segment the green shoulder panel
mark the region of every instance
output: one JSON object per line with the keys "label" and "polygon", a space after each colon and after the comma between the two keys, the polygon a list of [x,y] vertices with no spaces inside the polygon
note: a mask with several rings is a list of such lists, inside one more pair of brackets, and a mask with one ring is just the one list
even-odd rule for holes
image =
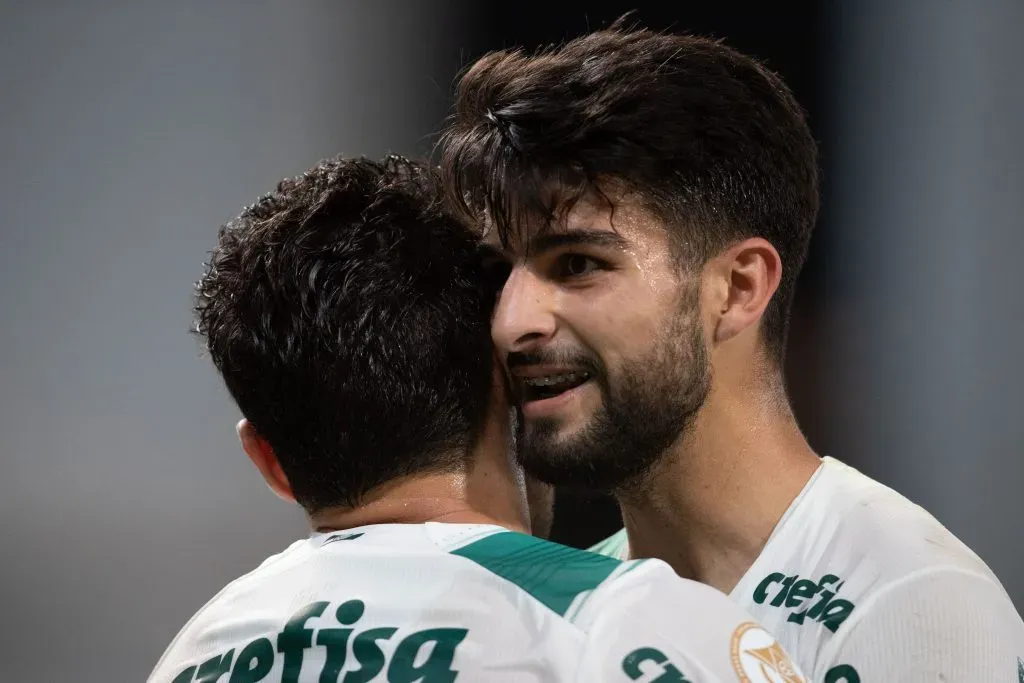
{"label": "green shoulder panel", "polygon": [[612,574],[621,564],[618,560],[551,542],[524,534],[509,531],[492,534],[452,551],[452,554],[471,560],[485,569],[513,583],[558,614],[564,616],[575,598],[580,594],[594,589]]}

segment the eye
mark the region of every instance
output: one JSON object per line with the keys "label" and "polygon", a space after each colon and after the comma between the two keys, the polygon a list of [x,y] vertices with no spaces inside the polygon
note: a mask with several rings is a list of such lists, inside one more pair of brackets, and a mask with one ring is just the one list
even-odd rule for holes
{"label": "eye", "polygon": [[582,254],[565,254],[559,259],[558,266],[559,274],[564,277],[578,277],[589,274],[593,271],[604,267],[603,263],[596,259]]}

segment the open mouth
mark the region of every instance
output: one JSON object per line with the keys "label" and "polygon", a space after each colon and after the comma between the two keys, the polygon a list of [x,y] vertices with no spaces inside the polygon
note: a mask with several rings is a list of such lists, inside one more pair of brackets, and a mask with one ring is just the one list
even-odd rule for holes
{"label": "open mouth", "polygon": [[584,384],[591,378],[591,373],[584,371],[577,371],[534,377],[525,377],[521,379],[523,390],[522,397],[524,402],[537,401],[553,398]]}

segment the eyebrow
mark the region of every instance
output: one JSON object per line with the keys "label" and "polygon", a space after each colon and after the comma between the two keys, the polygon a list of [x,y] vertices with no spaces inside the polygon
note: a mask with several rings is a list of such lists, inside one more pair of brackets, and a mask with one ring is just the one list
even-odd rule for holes
{"label": "eyebrow", "polygon": [[627,247],[629,242],[615,231],[595,230],[582,228],[578,229],[542,232],[530,239],[528,251],[539,254],[551,250],[568,246],[593,246],[617,248],[621,249]]}
{"label": "eyebrow", "polygon": [[[629,245],[628,241],[616,232],[581,228],[568,230],[548,231],[542,232],[530,238],[528,244],[527,253],[534,256],[557,249],[569,246],[592,246],[610,248],[624,249]],[[485,257],[508,258],[508,253],[489,244],[482,244],[478,247]]]}

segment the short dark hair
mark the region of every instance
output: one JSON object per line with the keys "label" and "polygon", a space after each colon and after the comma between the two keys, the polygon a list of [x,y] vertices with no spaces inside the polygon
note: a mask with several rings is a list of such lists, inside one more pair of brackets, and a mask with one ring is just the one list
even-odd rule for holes
{"label": "short dark hair", "polygon": [[324,161],[297,177],[281,181],[276,188],[220,229],[218,245],[197,288],[195,326],[240,410],[272,447],[298,500],[311,514],[328,506],[355,506],[368,490],[398,477],[426,471],[449,471],[462,465],[482,427],[490,394],[493,353],[488,329],[494,296],[482,287],[475,235],[441,210],[440,188],[425,168],[398,156],[379,161],[340,158]]}
{"label": "short dark hair", "polygon": [[673,230],[673,246],[684,264],[700,264],[731,243],[750,236],[764,237],[779,251],[783,265],[782,282],[763,318],[763,340],[773,358],[781,365],[796,279],[805,259],[820,200],[817,149],[801,108],[781,79],[755,60],[709,38],[624,29],[621,20],[611,27],[529,56],[520,51],[498,51],[480,58],[459,80],[452,118],[438,145],[446,192],[457,216],[479,222],[485,215],[504,241],[528,219],[553,220],[585,194],[602,195],[605,182],[616,182],[633,192]]}

